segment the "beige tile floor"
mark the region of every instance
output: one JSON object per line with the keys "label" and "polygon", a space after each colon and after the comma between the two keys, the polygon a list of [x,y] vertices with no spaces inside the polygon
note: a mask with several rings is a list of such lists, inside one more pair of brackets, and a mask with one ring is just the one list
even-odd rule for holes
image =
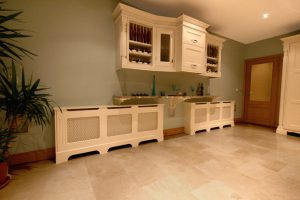
{"label": "beige tile floor", "polygon": [[112,200],[116,199],[125,200],[155,200],[159,199],[168,200],[192,200],[196,199],[205,200],[225,200],[229,199],[236,200],[300,200],[300,138],[289,136],[277,135],[269,129],[255,126],[239,125],[233,128],[226,128],[222,130],[215,130],[208,133],[200,133],[194,136],[185,136],[173,138],[160,143],[152,143],[143,145],[136,148],[129,148],[112,151],[105,155],[95,155],[74,159],[66,163],[57,165],[50,161],[46,161],[33,164],[31,170],[16,170],[11,183],[0,191],[0,200],[18,199],[23,200],[95,200]]}

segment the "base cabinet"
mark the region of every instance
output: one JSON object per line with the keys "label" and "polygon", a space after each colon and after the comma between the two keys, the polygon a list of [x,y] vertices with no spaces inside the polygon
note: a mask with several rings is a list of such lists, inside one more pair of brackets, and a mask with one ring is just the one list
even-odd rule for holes
{"label": "base cabinet", "polygon": [[204,130],[208,132],[213,128],[218,128],[222,129],[225,126],[231,125],[233,128],[234,124],[234,101],[222,101],[224,102],[198,103],[191,103],[185,102],[184,108],[185,116],[184,129],[185,127],[185,133],[193,135],[198,131]]}
{"label": "base cabinet", "polygon": [[140,142],[154,139],[158,141],[163,141],[163,107],[162,103],[157,105],[116,106],[82,107],[55,109],[55,131],[56,153],[56,163],[66,162],[70,156],[93,151],[97,151],[101,154],[107,153],[108,149],[112,147],[129,144],[134,147],[138,146]]}

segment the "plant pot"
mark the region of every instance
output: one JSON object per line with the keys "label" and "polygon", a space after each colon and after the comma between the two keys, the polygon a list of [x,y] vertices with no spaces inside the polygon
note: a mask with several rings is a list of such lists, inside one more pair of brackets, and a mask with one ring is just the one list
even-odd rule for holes
{"label": "plant pot", "polygon": [[10,122],[10,130],[14,132],[15,133],[23,133],[28,132],[29,123],[27,119],[24,115],[16,115],[18,116],[14,116]]}
{"label": "plant pot", "polygon": [[8,166],[6,162],[0,162],[0,189],[8,184],[8,183],[10,179],[10,177],[8,173]]}

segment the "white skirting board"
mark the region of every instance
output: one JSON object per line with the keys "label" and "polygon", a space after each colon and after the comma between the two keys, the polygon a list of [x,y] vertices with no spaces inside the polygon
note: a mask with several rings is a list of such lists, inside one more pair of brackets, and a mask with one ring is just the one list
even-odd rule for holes
{"label": "white skirting board", "polygon": [[129,144],[134,147],[138,146],[140,142],[151,140],[163,141],[163,104],[156,104],[154,105],[115,106],[104,106],[76,107],[60,108],[55,108],[55,132],[56,154],[56,163],[66,162],[70,156],[93,151],[97,151],[101,154],[107,153],[108,149],[112,147]]}
{"label": "white skirting board", "polygon": [[231,125],[229,126],[234,127],[234,101],[222,101],[224,102],[198,103],[191,103],[185,102],[184,108],[185,116],[185,120],[184,124],[185,128],[185,133],[193,135],[197,132],[195,131],[205,130],[208,132],[213,128],[218,128],[222,129],[225,126]]}

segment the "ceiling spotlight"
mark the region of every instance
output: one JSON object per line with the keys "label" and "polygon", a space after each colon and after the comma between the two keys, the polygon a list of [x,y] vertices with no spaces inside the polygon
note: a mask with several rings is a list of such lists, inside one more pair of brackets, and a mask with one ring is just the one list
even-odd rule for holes
{"label": "ceiling spotlight", "polygon": [[264,18],[262,19],[266,19],[270,16],[269,15],[268,13],[264,13],[262,17]]}

